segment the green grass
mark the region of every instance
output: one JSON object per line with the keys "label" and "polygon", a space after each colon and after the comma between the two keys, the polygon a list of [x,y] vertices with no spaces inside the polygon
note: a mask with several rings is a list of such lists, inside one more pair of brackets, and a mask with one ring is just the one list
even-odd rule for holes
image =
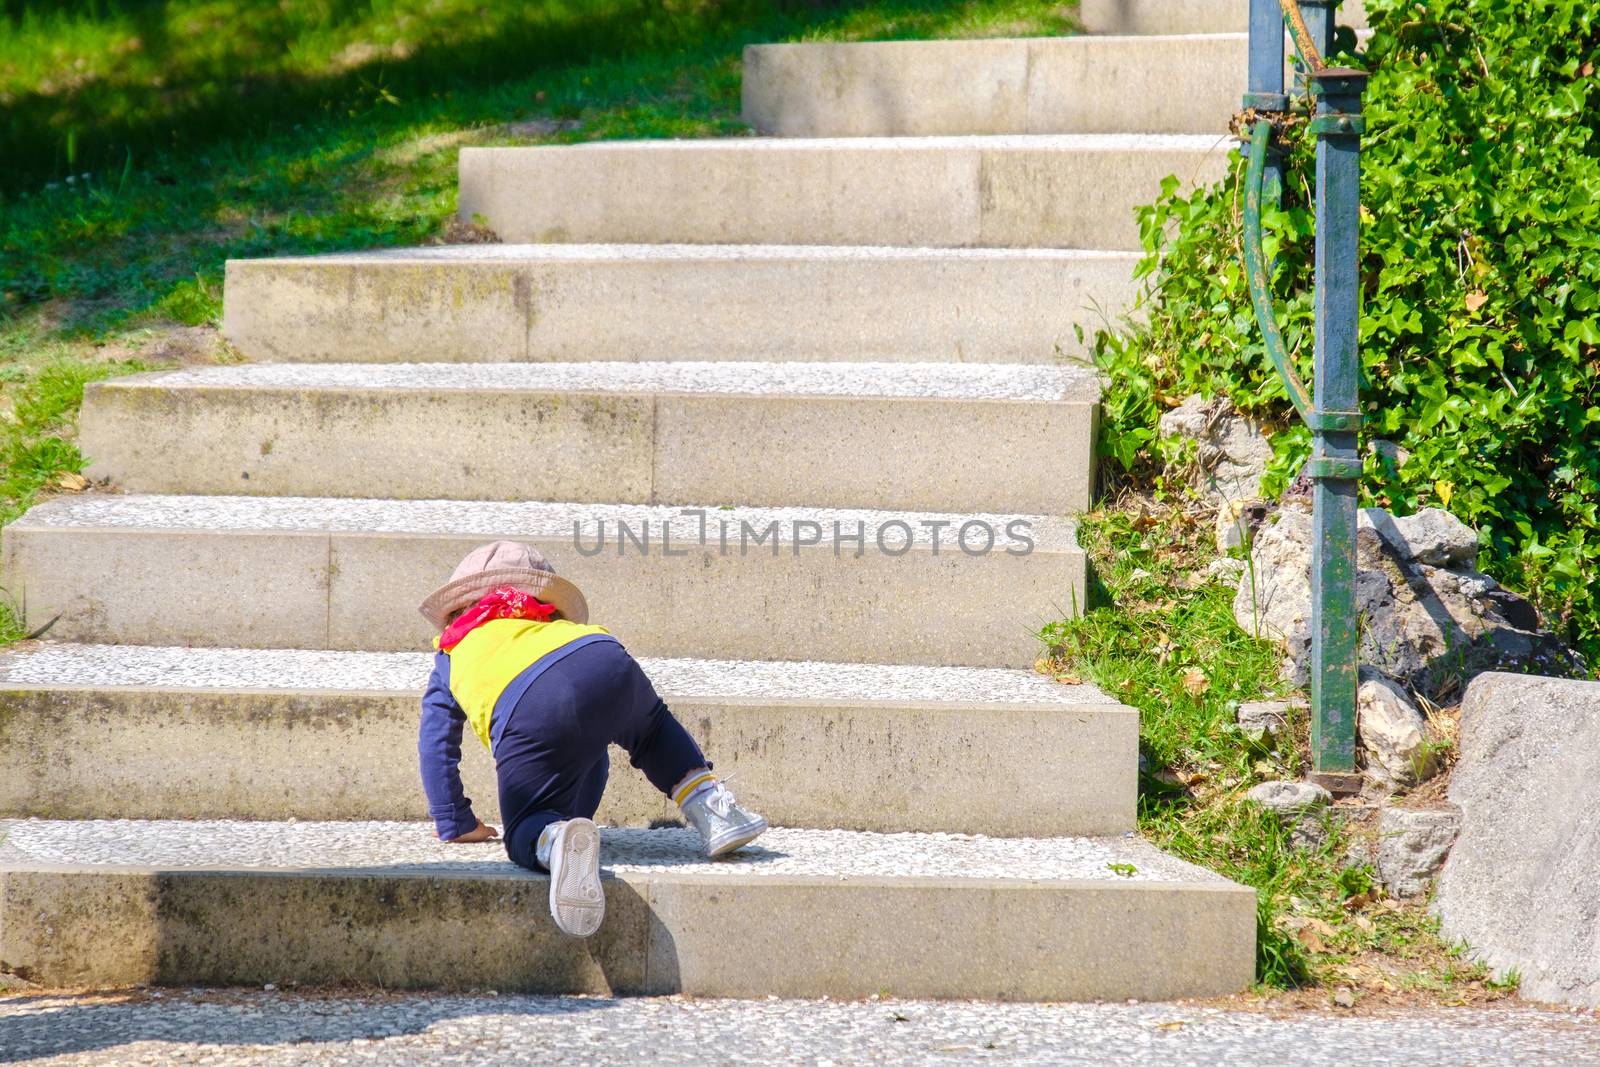
{"label": "green grass", "polygon": [[1213,557],[1208,517],[1137,496],[1087,516],[1079,533],[1099,581],[1083,616],[1045,627],[1046,655],[1038,667],[1065,681],[1091,681],[1141,712],[1140,830],[1157,845],[1258,890],[1258,981],[1267,989],[1346,985],[1395,996],[1432,995],[1437,999],[1494,997],[1503,993],[1482,967],[1465,962],[1438,938],[1435,924],[1420,906],[1383,901],[1373,888],[1371,870],[1346,865],[1347,835],[1337,829],[1320,848],[1295,849],[1277,819],[1243,800],[1248,788],[1263,780],[1300,778],[1308,768],[1308,724],[1304,712],[1292,718],[1287,736],[1265,745],[1250,741],[1235,725],[1238,703],[1292,695],[1278,679],[1279,651],[1245,634],[1232,619],[1233,585],[1204,580],[1205,567]]}
{"label": "green grass", "polygon": [[[43,489],[76,487],[72,479],[84,468],[84,459],[69,434],[87,382],[121,373],[130,373],[147,368],[137,362],[105,363],[64,361],[49,363],[25,377],[26,385],[16,395],[9,417],[0,423],[0,526],[16,518]],[[0,634],[7,628],[0,623]]]}
{"label": "green grass", "polygon": [[[0,18],[0,159],[0,315],[0,360],[20,358],[37,336],[101,335],[145,311],[190,322],[214,320],[224,259],[416,243],[436,237],[455,207],[455,160],[461,144],[532,143],[602,138],[731,135],[745,131],[739,120],[739,54],[744,45],[765,40],[951,36],[1061,31],[1071,7],[1039,0],[895,0],[837,5],[766,0],[546,0],[493,6],[462,0],[133,0],[40,4],[9,2]],[[508,130],[504,124],[542,122],[572,127],[542,133]]]}

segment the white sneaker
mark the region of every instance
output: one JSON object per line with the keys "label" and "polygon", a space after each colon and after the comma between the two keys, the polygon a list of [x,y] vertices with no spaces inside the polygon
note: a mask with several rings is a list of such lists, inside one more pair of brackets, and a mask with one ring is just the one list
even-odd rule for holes
{"label": "white sneaker", "polygon": [[700,788],[681,805],[682,812],[701,837],[706,857],[721,856],[751,842],[768,829],[767,819],[739,806],[730,790],[719,780]]}
{"label": "white sneaker", "polygon": [[597,931],[605,916],[605,898],[599,875],[600,835],[594,823],[583,817],[549,825],[542,834],[537,849],[537,858],[550,872],[550,911],[556,925],[564,933],[577,937],[589,937]]}

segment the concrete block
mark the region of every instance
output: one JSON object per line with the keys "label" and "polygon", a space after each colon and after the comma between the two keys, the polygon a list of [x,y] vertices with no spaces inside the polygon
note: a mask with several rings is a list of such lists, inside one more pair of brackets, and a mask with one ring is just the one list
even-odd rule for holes
{"label": "concrete block", "polygon": [[329,540],[325,533],[266,529],[132,528],[39,525],[40,513],[29,513],[0,531],[4,585],[31,630],[51,624],[48,635],[57,639],[162,644],[214,644],[271,647],[324,645],[328,636]]}
{"label": "concrete block", "polygon": [[1244,33],[1177,36],[1078,37],[748,46],[744,53],[743,118],[761,133],[785,137],[839,137],[1111,133],[1181,133],[1225,135],[1245,88],[1248,44]]}
{"label": "concrete block", "polygon": [[223,331],[230,343],[254,360],[332,362],[467,362],[663,360],[1048,362],[1085,352],[1076,329],[1092,334],[1130,309],[1135,298],[1134,253],[1049,249],[899,249],[878,247],[470,245],[293,259],[235,260],[227,264]]}
{"label": "concrete block", "polygon": [[1084,604],[1085,561],[1070,520],[1041,516],[814,509],[682,508],[623,505],[171,496],[85,495],[49,500],[3,531],[7,582],[34,627],[62,614],[51,636],[138,644],[408,650],[425,648],[434,635],[414,609],[474,545],[505,536],[536,543],[586,592],[594,621],[612,627],[637,655],[1020,667],[1033,663],[1038,627]]}
{"label": "concrete block", "polygon": [[1172,999],[1247,986],[1254,974],[1254,892],[1190,887],[898,879],[766,879],[752,891],[709,894],[704,884],[662,876],[650,884],[651,938],[647,993],[689,991],[698,996],[748,996],[752,989],[783,997],[863,998],[877,994],[947,999],[1050,1000]]}
{"label": "concrete block", "polygon": [[[415,824],[89,823],[14,822],[0,826],[0,948],[13,969],[43,984],[129,982],[244,984],[358,982],[392,988],[492,988],[509,991],[807,997],[885,995],[1047,1000],[1217,996],[1244,989],[1253,976],[1255,893],[1128,838],[1011,839],[774,830],[748,850],[713,864],[695,857],[690,830],[607,830],[602,845],[608,915],[599,935],[585,942],[560,936],[547,918],[545,877],[511,868],[495,845],[442,846]],[[84,936],[50,937],[63,928],[116,943],[109,953]]]}
{"label": "concrete block", "polygon": [[743,243],[957,247],[1048,247],[1135,250],[1141,247],[1134,212],[1169,174],[1189,186],[1221,177],[1230,147],[1224,139],[1199,135],[1099,135],[666,141],[461,150],[460,210],[464,218],[482,214],[502,239],[513,242]]}
{"label": "concrete block", "polygon": [[1446,936],[1462,940],[1496,972],[1518,971],[1523,997],[1589,1008],[1600,1007],[1600,886],[1593,874],[1600,866],[1600,795],[1593,787],[1600,774],[1600,682],[1485,672],[1470,683],[1461,708],[1460,756],[1452,775],[1448,799],[1460,809],[1460,832],[1439,877],[1433,904]]}
{"label": "concrete block", "polygon": [[[0,817],[413,820],[426,816],[415,759],[418,698],[430,655],[40,645],[0,656]],[[738,774],[739,795],[777,825],[1018,835],[1116,833],[1134,826],[1137,714],[1089,686],[1064,686],[1027,671],[646,659],[642,664],[667,702],[724,773]],[[599,819],[622,825],[646,825],[677,813],[614,749],[611,780]],[[462,764],[464,784],[481,819],[498,822],[494,770],[488,753],[468,738]]]}
{"label": "concrete block", "polygon": [[[658,503],[691,500],[771,505],[797,500],[829,506],[1072,514],[1089,507],[1097,381],[1087,368],[944,364],[605,363],[569,364],[367,364],[235,365],[135,376],[89,385],[79,426],[91,473],[129,491],[492,500],[536,498],[592,502]],[[458,432],[464,425],[489,428],[479,434]]]}

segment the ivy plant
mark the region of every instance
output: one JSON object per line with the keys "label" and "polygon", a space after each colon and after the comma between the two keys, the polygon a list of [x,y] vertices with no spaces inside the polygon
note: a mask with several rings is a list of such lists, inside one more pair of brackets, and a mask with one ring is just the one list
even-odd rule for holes
{"label": "ivy plant", "polygon": [[[1588,0],[1366,0],[1372,36],[1358,52],[1354,35],[1342,30],[1340,61],[1370,71],[1362,161],[1360,342],[1363,371],[1364,502],[1406,513],[1428,506],[1446,508],[1481,531],[1480,567],[1531,595],[1552,627],[1600,663],[1600,140],[1600,11]],[[1160,457],[1155,425],[1161,412],[1192,393],[1224,394],[1270,429],[1275,455],[1266,490],[1279,492],[1308,453],[1309,441],[1266,357],[1251,309],[1240,253],[1243,167],[1240,162],[1220,184],[1186,194],[1169,178],[1155,204],[1140,210],[1146,289],[1141,315],[1094,338],[1094,358],[1110,377],[1102,448],[1106,461],[1126,476],[1149,477]],[[1265,218],[1278,315],[1303,378],[1311,381],[1314,140],[1302,129],[1288,135],[1283,203]]]}

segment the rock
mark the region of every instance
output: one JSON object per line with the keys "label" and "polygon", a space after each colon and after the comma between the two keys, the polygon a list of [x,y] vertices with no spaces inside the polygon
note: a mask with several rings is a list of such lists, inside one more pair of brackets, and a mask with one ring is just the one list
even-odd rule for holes
{"label": "rock", "polygon": [[1434,566],[1448,566],[1474,563],[1478,550],[1477,533],[1445,510],[1428,507],[1410,516],[1395,517],[1380,508],[1361,509],[1360,523],[1373,527],[1404,559]]}
{"label": "rock", "polygon": [[1247,702],[1240,705],[1236,714],[1236,720],[1242,732],[1255,741],[1266,741],[1278,737],[1286,730],[1291,702],[1285,700]]}
{"label": "rock", "polygon": [[1181,438],[1194,442],[1197,462],[1192,484],[1201,498],[1218,505],[1232,501],[1251,500],[1260,496],[1261,479],[1272,456],[1271,446],[1257,423],[1239,414],[1226,396],[1210,401],[1197,394],[1188,398],[1179,407],[1161,415],[1158,432],[1165,438]]}
{"label": "rock", "polygon": [[1497,972],[1519,970],[1523,997],[1590,1008],[1600,1005],[1600,799],[1600,683],[1491,673],[1478,677],[1468,689],[1461,709],[1461,738],[1448,797],[1461,811],[1461,831],[1439,878],[1433,906],[1446,936],[1464,941]]}
{"label": "rock", "polygon": [[[1583,661],[1552,635],[1542,630],[1533,606],[1470,566],[1477,542],[1470,529],[1439,512],[1417,520],[1393,519],[1379,509],[1364,509],[1358,526],[1356,594],[1360,625],[1360,661],[1412,691],[1444,702],[1460,692],[1471,678],[1484,671],[1510,669],[1548,674],[1581,673]],[[1252,566],[1240,579],[1234,602],[1235,619],[1244,630],[1278,642],[1286,652],[1285,678],[1296,685],[1306,684],[1310,646],[1310,571],[1311,515],[1287,505],[1256,534],[1251,551]]]}
{"label": "rock", "polygon": [[1206,576],[1208,580],[1223,582],[1230,585],[1236,585],[1246,571],[1247,565],[1244,560],[1228,557],[1220,557],[1210,561],[1207,567]]}
{"label": "rock", "polygon": [[1328,791],[1315,783],[1295,781],[1280,780],[1260,783],[1247,792],[1247,799],[1268,810],[1283,816],[1300,815],[1311,809],[1331,804],[1332,798]]}
{"label": "rock", "polygon": [[1329,836],[1325,810],[1332,800],[1331,794],[1324,788],[1313,783],[1293,781],[1267,781],[1252,787],[1247,794],[1247,799],[1276,815],[1282,825],[1290,830],[1290,846],[1297,849],[1320,848]]}
{"label": "rock", "polygon": [[1357,730],[1359,744],[1365,757],[1367,776],[1390,790],[1415,784],[1432,774],[1434,762],[1428,743],[1425,719],[1401,690],[1388,680],[1370,669],[1363,670],[1357,693]]}
{"label": "rock", "polygon": [[1450,808],[1426,810],[1387,807],[1380,811],[1375,863],[1380,880],[1393,897],[1405,898],[1423,895],[1445,861],[1456,838],[1460,823],[1460,812]]}

